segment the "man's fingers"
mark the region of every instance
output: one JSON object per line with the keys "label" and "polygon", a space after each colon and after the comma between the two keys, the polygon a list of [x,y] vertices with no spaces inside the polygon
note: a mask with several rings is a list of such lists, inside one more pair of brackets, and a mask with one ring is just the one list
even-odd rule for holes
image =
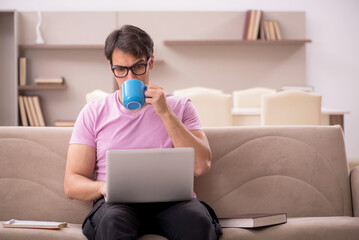
{"label": "man's fingers", "polygon": [[163,90],[162,88],[148,88],[146,92],[145,90],[145,96],[147,97],[151,97],[149,98],[153,97],[158,96],[162,94]]}
{"label": "man's fingers", "polygon": [[157,85],[153,84],[147,84],[146,87],[147,85],[147,90],[150,89],[159,89],[163,90],[163,88]]}

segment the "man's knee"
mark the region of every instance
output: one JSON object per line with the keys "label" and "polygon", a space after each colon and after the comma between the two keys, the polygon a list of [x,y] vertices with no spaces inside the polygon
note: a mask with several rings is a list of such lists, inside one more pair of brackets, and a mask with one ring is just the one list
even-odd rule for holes
{"label": "man's knee", "polygon": [[180,203],[179,205],[169,209],[159,216],[160,225],[163,230],[170,239],[201,239],[212,240],[218,239],[216,225],[212,218],[205,207],[198,201],[194,200],[193,202],[184,203]]}
{"label": "man's knee", "polygon": [[96,232],[96,236],[102,236],[98,239],[121,239],[122,236],[125,239],[136,239],[138,235],[139,222],[135,213],[129,209],[125,207],[117,207],[107,206],[106,210],[98,223],[98,227]]}
{"label": "man's knee", "polygon": [[189,218],[189,224],[186,230],[187,230],[188,236],[187,234],[188,239],[201,239],[212,240],[218,239],[216,232],[216,228],[214,223],[211,217],[207,215],[208,214],[204,211],[200,213],[196,212],[190,214],[191,218]]}

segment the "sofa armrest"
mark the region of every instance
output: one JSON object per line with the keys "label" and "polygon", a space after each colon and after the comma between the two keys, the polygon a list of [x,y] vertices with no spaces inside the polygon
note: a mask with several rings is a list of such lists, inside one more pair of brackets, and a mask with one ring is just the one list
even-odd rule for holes
{"label": "sofa armrest", "polygon": [[359,166],[358,166],[354,168],[353,168],[350,173],[351,188],[352,196],[353,214],[354,217],[359,217]]}

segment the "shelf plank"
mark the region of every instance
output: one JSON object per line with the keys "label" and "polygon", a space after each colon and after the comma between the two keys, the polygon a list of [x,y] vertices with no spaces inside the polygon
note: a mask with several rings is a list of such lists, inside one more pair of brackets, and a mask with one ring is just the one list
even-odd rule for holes
{"label": "shelf plank", "polygon": [[[19,45],[19,48],[22,50],[42,50],[40,49],[47,50],[86,50],[97,49],[102,50],[104,49],[104,45],[58,45],[40,44],[32,44],[28,45]],[[165,63],[163,59],[157,59],[156,57],[155,62],[159,64]]]}
{"label": "shelf plank", "polygon": [[166,40],[164,41],[164,45],[230,45],[228,44],[235,45],[298,45],[313,42],[309,39],[304,39],[282,40],[249,40],[231,39],[227,39],[197,40],[191,39],[193,40],[187,39],[189,40]]}
{"label": "shelf plank", "polygon": [[35,85],[26,85],[24,86],[18,86],[18,90],[21,91],[39,90],[63,90],[67,89],[67,85]]}
{"label": "shelf plank", "polygon": [[28,44],[24,45],[19,45],[19,48],[23,50],[29,49],[39,49],[54,50],[59,49],[57,50],[76,49],[99,49],[103,50],[104,49],[104,45],[98,44],[97,46],[96,44],[92,45],[83,45],[77,44],[73,45],[67,44],[60,45],[42,44]]}

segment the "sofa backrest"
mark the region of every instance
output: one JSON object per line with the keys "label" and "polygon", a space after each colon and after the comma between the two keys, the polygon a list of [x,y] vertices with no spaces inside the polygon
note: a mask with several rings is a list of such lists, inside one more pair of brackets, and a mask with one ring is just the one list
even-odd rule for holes
{"label": "sofa backrest", "polygon": [[66,221],[72,223],[81,223],[91,208],[91,203],[87,203],[75,200],[70,200],[65,196],[63,183],[68,144],[72,133],[72,128],[38,127],[0,127],[0,162],[1,166],[0,177],[0,221],[14,219],[31,220]]}
{"label": "sofa backrest", "polygon": [[286,212],[290,217],[319,216],[352,216],[351,198],[348,169],[342,130],[339,126],[283,126],[279,127],[245,127],[211,128],[205,129],[213,154],[211,172],[195,180],[195,190],[199,198],[209,203],[220,217],[249,213]]}
{"label": "sofa backrest", "polygon": [[[206,175],[195,179],[195,190],[200,199],[209,203],[220,217],[246,213],[265,212],[287,212],[289,216],[317,216],[352,215],[349,181],[343,136],[340,127],[296,127],[238,127],[206,128],[205,131],[210,143],[213,155],[211,172]],[[64,193],[63,183],[68,144],[73,128],[37,127],[0,127],[0,162],[1,166],[0,177],[0,220],[21,219],[63,221],[80,224],[91,208],[91,203],[67,199]]]}

